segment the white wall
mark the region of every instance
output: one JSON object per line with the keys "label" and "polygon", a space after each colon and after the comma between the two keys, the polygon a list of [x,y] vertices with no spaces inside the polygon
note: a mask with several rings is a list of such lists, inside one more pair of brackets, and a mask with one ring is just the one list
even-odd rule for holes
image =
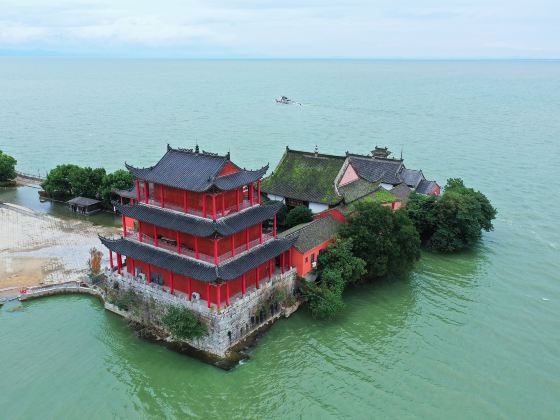
{"label": "white wall", "polygon": [[275,195],[273,194],[268,193],[267,195],[270,200],[279,201],[285,203],[285,201],[284,197]]}
{"label": "white wall", "polygon": [[328,210],[329,206],[324,204],[311,202],[309,204],[309,208],[311,209],[313,213],[319,213],[323,211]]}

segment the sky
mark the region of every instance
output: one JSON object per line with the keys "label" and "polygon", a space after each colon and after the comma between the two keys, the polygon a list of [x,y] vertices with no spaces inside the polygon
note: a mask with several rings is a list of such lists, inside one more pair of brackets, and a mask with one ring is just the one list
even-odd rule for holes
{"label": "sky", "polygon": [[24,55],[197,58],[560,58],[560,0],[282,0],[8,0],[0,0],[0,55]]}

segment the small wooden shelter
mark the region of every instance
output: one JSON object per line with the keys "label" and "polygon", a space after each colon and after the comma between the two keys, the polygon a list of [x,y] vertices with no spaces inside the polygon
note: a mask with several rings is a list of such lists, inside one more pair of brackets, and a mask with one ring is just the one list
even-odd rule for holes
{"label": "small wooden shelter", "polygon": [[82,214],[87,215],[95,213],[102,210],[102,203],[101,201],[85,197],[77,197],[67,201],[67,203],[73,212]]}

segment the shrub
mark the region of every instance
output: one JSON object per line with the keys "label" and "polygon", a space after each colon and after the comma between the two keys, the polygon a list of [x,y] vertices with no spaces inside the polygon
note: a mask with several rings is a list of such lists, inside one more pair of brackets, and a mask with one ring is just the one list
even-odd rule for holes
{"label": "shrub", "polygon": [[203,336],[207,334],[207,329],[206,325],[200,322],[189,309],[175,306],[170,306],[163,317],[162,322],[174,337],[181,339],[189,339]]}
{"label": "shrub", "polygon": [[309,222],[313,220],[312,212],[308,207],[301,205],[294,208],[288,212],[286,219],[286,223],[287,227],[292,227],[300,224]]}
{"label": "shrub", "polygon": [[16,174],[15,167],[17,163],[16,159],[9,155],[4,153],[0,149],[0,182],[5,182],[10,181],[16,178]]}
{"label": "shrub", "polygon": [[121,310],[129,311],[130,310],[139,303],[139,297],[134,291],[129,289],[125,292],[117,296],[114,302],[115,305]]}

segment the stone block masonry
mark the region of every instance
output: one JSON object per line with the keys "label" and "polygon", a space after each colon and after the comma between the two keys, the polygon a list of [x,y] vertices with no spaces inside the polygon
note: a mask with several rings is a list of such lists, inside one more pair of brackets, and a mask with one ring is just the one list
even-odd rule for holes
{"label": "stone block masonry", "polygon": [[[258,330],[281,316],[286,312],[283,303],[288,297],[294,294],[296,282],[296,271],[294,267],[283,274],[274,275],[272,281],[268,280],[262,283],[260,289],[253,289],[237,299],[232,299],[231,305],[223,308],[219,311],[213,307],[209,309],[204,301],[190,301],[182,295],[173,295],[155,285],[149,285],[138,278],[134,278],[127,274],[119,275],[113,272],[107,272],[109,289],[117,282],[119,291],[133,290],[144,303],[152,306],[150,321],[151,325],[159,329],[163,329],[160,320],[168,306],[173,305],[187,307],[208,327],[208,335],[197,339],[185,340],[186,343],[194,348],[222,358],[227,356],[228,351]],[[113,311],[136,322],[146,323],[148,321],[138,321],[143,318],[131,312],[121,311]],[[114,305],[106,305],[106,309],[110,310]]]}

